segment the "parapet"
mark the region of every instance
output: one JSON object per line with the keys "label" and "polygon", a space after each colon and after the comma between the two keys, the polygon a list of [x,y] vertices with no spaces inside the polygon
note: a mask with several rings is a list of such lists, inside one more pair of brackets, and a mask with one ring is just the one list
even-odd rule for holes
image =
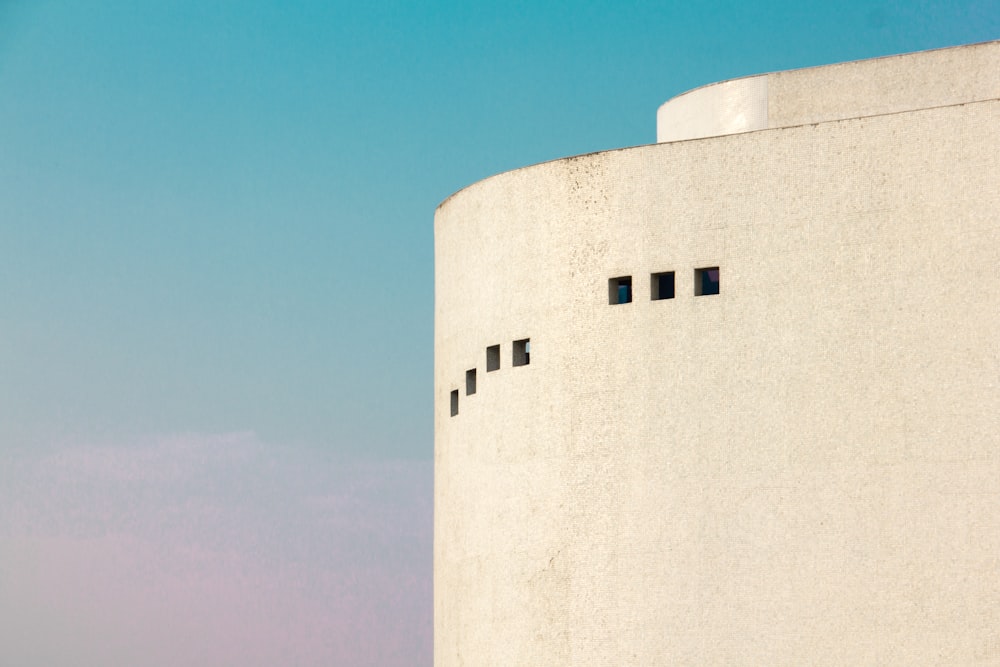
{"label": "parapet", "polygon": [[700,87],[673,98],[659,108],[657,114],[657,142],[662,143],[894,113],[1000,98],[1000,40],[984,43],[740,78]]}

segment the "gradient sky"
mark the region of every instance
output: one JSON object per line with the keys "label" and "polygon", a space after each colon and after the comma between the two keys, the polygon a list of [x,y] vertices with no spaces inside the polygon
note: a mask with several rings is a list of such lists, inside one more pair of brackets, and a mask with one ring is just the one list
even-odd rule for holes
{"label": "gradient sky", "polygon": [[0,665],[430,665],[431,625],[433,210],[450,193],[493,173],[563,156],[655,141],[655,109],[671,96],[705,83],[745,75],[1000,38],[1000,4],[993,0],[790,2],[365,2],[0,0]]}

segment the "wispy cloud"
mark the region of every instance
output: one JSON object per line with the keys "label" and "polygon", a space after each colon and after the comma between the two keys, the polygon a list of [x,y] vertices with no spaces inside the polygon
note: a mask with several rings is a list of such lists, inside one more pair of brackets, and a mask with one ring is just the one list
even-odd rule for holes
{"label": "wispy cloud", "polygon": [[0,576],[0,663],[24,665],[400,665],[431,664],[431,597],[432,463],[423,461],[337,461],[318,452],[261,443],[252,433],[213,436],[189,435],[158,438],[128,446],[69,445],[42,456],[0,454]]}

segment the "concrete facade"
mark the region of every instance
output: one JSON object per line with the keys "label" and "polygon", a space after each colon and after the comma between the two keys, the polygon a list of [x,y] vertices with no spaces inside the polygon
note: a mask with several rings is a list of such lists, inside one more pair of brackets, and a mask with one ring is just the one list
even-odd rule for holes
{"label": "concrete facade", "polygon": [[[658,123],[679,119],[674,141],[558,160],[494,176],[464,189],[441,204],[435,217],[435,666],[761,664],[1000,664],[1000,41],[992,43],[754,77],[741,95],[718,90],[730,111],[700,116],[683,95],[661,108]],[[697,269],[719,268],[720,294],[695,296]],[[675,298],[652,300],[651,274],[673,271]],[[631,303],[612,304],[609,279],[631,277]],[[530,363],[515,366],[515,341],[530,339]],[[487,349],[499,345],[499,369],[488,372]],[[761,88],[767,107],[766,126],[760,126]],[[475,393],[467,394],[468,371],[475,370]],[[736,122],[742,103],[753,123]]]}

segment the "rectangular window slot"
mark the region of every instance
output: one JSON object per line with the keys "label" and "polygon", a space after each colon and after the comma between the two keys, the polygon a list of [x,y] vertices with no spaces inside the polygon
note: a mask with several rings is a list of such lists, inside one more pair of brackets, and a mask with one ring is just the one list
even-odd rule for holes
{"label": "rectangular window slot", "polygon": [[474,368],[466,371],[466,395],[472,395],[476,393],[476,369]]}
{"label": "rectangular window slot", "polygon": [[486,368],[487,372],[495,371],[500,368],[500,345],[494,345],[487,348],[486,363]]}
{"label": "rectangular window slot", "polygon": [[673,299],[675,296],[675,273],[672,271],[651,274],[651,300],[656,300]]}
{"label": "rectangular window slot", "polygon": [[632,303],[632,281],[631,276],[624,276],[609,279],[609,303],[612,305]]}
{"label": "rectangular window slot", "polygon": [[450,413],[452,417],[457,416],[459,409],[459,391],[456,389],[451,391],[450,398]]}
{"label": "rectangular window slot", "polygon": [[513,352],[512,365],[516,367],[530,364],[530,339],[522,339],[513,342]]}
{"label": "rectangular window slot", "polygon": [[695,269],[695,296],[716,295],[720,293],[720,271],[719,267],[707,267],[703,268]]}

